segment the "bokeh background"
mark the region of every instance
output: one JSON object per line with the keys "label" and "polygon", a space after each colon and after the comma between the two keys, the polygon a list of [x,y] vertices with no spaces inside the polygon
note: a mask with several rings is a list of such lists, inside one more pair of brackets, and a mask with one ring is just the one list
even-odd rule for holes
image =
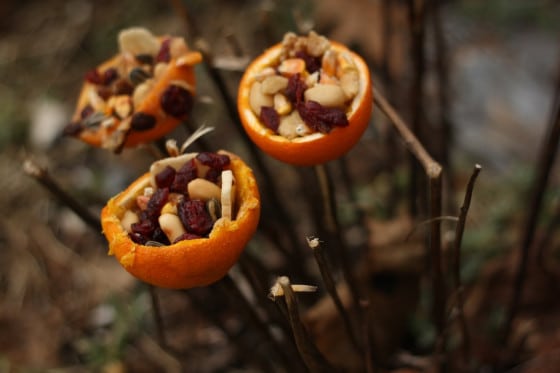
{"label": "bokeh background", "polygon": [[[374,83],[407,122],[413,117],[411,109],[419,98],[410,93],[416,77],[407,1],[360,0],[252,1],[87,1],[3,1],[0,5],[0,301],[0,371],[107,372],[206,372],[261,371],[264,367],[239,351],[238,345],[258,343],[239,311],[214,288],[193,290],[190,294],[157,289],[168,348],[162,347],[153,317],[153,299],[148,288],[127,274],[112,257],[108,257],[105,238],[90,227],[35,180],[23,172],[22,163],[30,158],[46,169],[65,190],[97,215],[106,201],[142,173],[155,158],[147,147],[112,154],[61,136],[61,129],[69,122],[85,71],[117,52],[117,32],[129,26],[145,26],[157,34],[185,35],[195,48],[206,42],[232,100],[246,62],[290,31],[313,29],[360,52],[371,66]],[[469,287],[467,310],[474,330],[474,367],[500,371],[496,366],[521,369],[522,364],[560,349],[556,276],[530,281],[520,320],[514,325],[520,354],[496,342],[496,332],[503,323],[538,154],[546,139],[560,68],[560,3],[550,0],[457,0],[438,2],[445,53],[445,105],[441,107],[441,68],[437,63],[437,31],[426,21],[422,102],[423,117],[420,138],[444,166],[445,183],[444,216],[456,216],[474,163],[482,165],[464,238],[463,278]],[[369,267],[372,290],[382,292],[373,320],[386,326],[377,334],[386,369],[407,365],[428,370],[423,358],[428,356],[436,336],[427,314],[426,271],[422,264],[425,215],[412,216],[407,212],[410,163],[406,151],[385,117],[376,108],[371,124],[361,142],[339,163],[329,164],[335,183],[338,212],[350,246],[362,248],[375,264]],[[304,253],[309,274],[318,275],[304,238],[319,234],[311,199],[304,191],[314,187],[307,170],[299,170],[262,156],[289,216],[299,247],[293,249]],[[205,138],[214,149],[230,149],[252,161],[244,135],[236,129],[221,95],[207,70],[198,66],[198,97],[190,125],[212,124],[217,129]],[[247,248],[269,269],[268,288],[281,273],[299,279],[274,246],[274,235],[261,230]],[[334,361],[345,361],[337,354],[335,329],[324,328],[330,315],[317,309],[324,291],[304,299],[301,312],[324,327],[314,329],[319,342]],[[556,166],[551,174],[537,230],[541,236],[557,217],[559,172]],[[234,270],[238,285],[259,312],[263,312],[255,299],[267,296],[252,292]],[[553,235],[545,250],[552,266],[559,253],[558,235]],[[450,220],[442,222],[444,246],[453,240],[454,224]],[[196,27],[196,36],[186,25],[180,9],[187,10]],[[169,135],[181,141],[189,135],[188,125]],[[262,218],[275,220],[275,212],[265,207]],[[442,114],[448,119],[448,133],[438,124]],[[226,330],[246,335],[234,343]]]}

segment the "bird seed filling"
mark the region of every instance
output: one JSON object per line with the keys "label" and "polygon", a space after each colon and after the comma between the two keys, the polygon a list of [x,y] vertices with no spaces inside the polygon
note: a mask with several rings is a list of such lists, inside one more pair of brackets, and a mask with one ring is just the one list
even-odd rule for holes
{"label": "bird seed filling", "polygon": [[79,109],[72,122],[64,130],[67,135],[78,136],[84,131],[100,132],[104,134],[102,147],[118,151],[131,131],[146,131],[154,128],[162,117],[170,116],[179,120],[184,119],[193,106],[194,89],[188,82],[179,79],[170,82],[158,98],[161,109],[159,113],[145,113],[137,110],[141,103],[147,98],[158,79],[169,69],[186,62],[189,50],[183,38],[179,37],[156,37],[144,28],[132,28],[121,31],[118,38],[120,54],[109,64],[104,64],[85,73],[85,85],[87,100]]}
{"label": "bird seed filling", "polygon": [[285,33],[279,55],[276,60],[256,74],[255,79],[250,88],[249,103],[252,110],[259,118],[264,125],[279,135],[292,139],[319,132],[328,134],[334,127],[344,127],[349,125],[347,114],[353,100],[357,96],[360,86],[358,69],[349,53],[335,49],[327,38],[311,30],[307,36],[299,36],[293,33]]}
{"label": "bird seed filling", "polygon": [[187,240],[208,237],[218,219],[234,219],[235,181],[230,166],[231,161],[228,155],[208,152],[189,153],[160,160],[153,163],[150,169],[150,182],[145,185],[134,198],[121,218],[121,224],[133,242],[150,246],[164,246]]}

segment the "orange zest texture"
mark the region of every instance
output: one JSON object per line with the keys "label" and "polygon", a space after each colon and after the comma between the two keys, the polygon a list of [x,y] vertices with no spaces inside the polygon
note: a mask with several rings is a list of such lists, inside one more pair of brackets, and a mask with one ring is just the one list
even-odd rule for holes
{"label": "orange zest texture", "polygon": [[159,287],[177,289],[183,289],[208,285],[222,278],[236,262],[256,230],[260,215],[260,198],[257,184],[252,171],[238,156],[222,151],[221,154],[227,154],[232,162],[227,168],[232,171],[235,182],[235,212],[232,218],[222,217],[216,221],[208,237],[183,240],[173,244],[161,246],[148,246],[134,242],[123,226],[122,221],[124,215],[131,207],[151,178],[151,173],[146,173],[134,182],[125,190],[108,201],[101,214],[103,232],[109,243],[109,254],[114,255],[122,266],[131,274],[141,280]]}
{"label": "orange zest texture", "polygon": [[[66,134],[76,137],[93,146],[106,148],[118,152],[124,147],[132,147],[158,139],[173,130],[188,115],[195,94],[196,84],[194,66],[202,61],[201,53],[190,50],[182,38],[167,36],[156,37],[142,27],[123,30],[119,35],[120,52],[87,73],[78,100],[71,122],[65,129]],[[161,104],[165,102],[168,107]]]}
{"label": "orange zest texture", "polygon": [[[367,65],[363,59],[343,45],[333,41],[329,41],[331,50],[350,59],[357,72],[357,92],[350,101],[346,103],[344,109],[348,122],[347,126],[335,126],[329,133],[315,132],[290,138],[282,135],[268,127],[251,106],[251,90],[256,81],[263,80],[262,76],[268,71],[280,71],[284,52],[284,43],[280,43],[268,49],[254,60],[246,70],[240,82],[237,101],[239,115],[244,128],[249,137],[262,151],[275,158],[286,163],[302,166],[308,166],[320,164],[339,158],[346,153],[358,142],[368,125],[371,115],[373,102],[370,72]],[[297,59],[291,58],[288,62],[293,64],[286,69],[297,68]],[[333,82],[328,81],[323,85],[328,85]],[[324,72],[321,69],[319,76]]]}

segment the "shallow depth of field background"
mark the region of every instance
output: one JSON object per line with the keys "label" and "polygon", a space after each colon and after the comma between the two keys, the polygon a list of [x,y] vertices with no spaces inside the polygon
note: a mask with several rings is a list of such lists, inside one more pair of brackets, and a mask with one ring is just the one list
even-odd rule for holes
{"label": "shallow depth of field background", "polygon": [[[236,345],[245,343],[264,355],[269,352],[225,295],[213,288],[193,290],[191,295],[176,291],[157,290],[169,349],[159,345],[148,289],[125,272],[112,257],[108,257],[105,238],[85,225],[77,216],[21,170],[24,159],[32,158],[42,165],[63,188],[98,214],[104,203],[147,169],[154,155],[143,147],[117,155],[89,147],[74,139],[60,138],[60,131],[70,118],[84,72],[115,53],[117,31],[130,26],[145,26],[157,34],[185,35],[185,23],[170,1],[5,1],[0,4],[0,291],[0,371],[107,372],[204,372],[261,371],[262,367]],[[551,372],[560,370],[560,359],[548,360],[560,347],[560,319],[556,268],[560,247],[559,235],[553,235],[543,254],[551,272],[547,278],[537,266],[531,266],[522,305],[512,333],[516,346],[500,346],[496,336],[504,321],[537,159],[549,124],[560,61],[560,7],[557,1],[444,0],[441,11],[448,58],[449,90],[447,111],[453,134],[442,147],[438,126],[437,79],[432,32],[429,26],[426,37],[425,116],[422,138],[450,151],[450,167],[444,169],[444,216],[457,216],[468,179],[476,163],[483,167],[475,188],[464,237],[462,275],[468,289],[465,311],[470,318],[474,367],[497,372],[497,365],[529,373],[539,362]],[[436,339],[429,315],[429,283],[424,262],[425,215],[411,219],[408,213],[409,156],[385,117],[375,108],[371,124],[360,143],[341,161],[328,165],[335,183],[338,214],[349,246],[362,249],[357,267],[371,260],[369,278],[373,287],[372,322],[381,325],[377,337],[387,369],[404,365],[403,356],[418,358],[404,361],[421,368]],[[406,1],[360,0],[344,1],[183,1],[208,46],[233,99],[244,63],[290,31],[311,28],[356,50],[369,62],[375,83],[406,121],[411,118],[412,97],[409,92],[414,78]],[[315,334],[334,361],[345,361],[336,328],[327,322],[330,314],[314,307],[325,295],[305,237],[318,235],[308,191],[316,189],[309,170],[299,170],[262,156],[290,217],[301,251],[308,260],[304,265],[321,290],[315,294],[301,295],[300,311],[325,327]],[[212,124],[217,129],[205,138],[214,149],[228,149],[250,159],[243,136],[233,125],[219,92],[203,67],[197,67],[198,94],[191,125]],[[261,229],[247,249],[270,270],[266,290],[280,274],[298,280],[276,250],[273,237]],[[558,216],[558,166],[552,171],[537,229],[536,241]],[[385,48],[383,3],[392,3],[390,46]],[[238,268],[234,268],[231,276],[258,309],[255,298],[267,296],[250,292]],[[442,221],[443,250],[453,241],[454,222],[449,219]],[[215,323],[215,317],[244,336],[235,344]],[[168,135],[181,142],[189,135],[185,126]],[[192,299],[203,300],[216,314],[203,313]],[[450,355],[454,354],[456,330],[450,326]],[[275,219],[275,212],[264,206],[262,219]],[[351,184],[340,181],[347,175]]]}

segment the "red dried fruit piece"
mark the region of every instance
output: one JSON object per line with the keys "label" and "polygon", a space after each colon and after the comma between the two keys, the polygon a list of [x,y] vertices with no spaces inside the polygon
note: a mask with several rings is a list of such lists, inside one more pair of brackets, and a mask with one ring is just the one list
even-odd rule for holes
{"label": "red dried fruit piece", "polygon": [[190,91],[184,88],[177,85],[169,85],[161,95],[160,100],[160,104],[162,108],[167,114],[179,119],[183,118],[191,111],[193,104],[193,97]]}
{"label": "red dried fruit piece", "polygon": [[294,105],[296,105],[304,100],[304,93],[307,88],[307,86],[301,77],[302,76],[298,73],[291,76],[288,81],[288,85],[285,91],[285,94],[289,101]]}
{"label": "red dried fruit piece", "polygon": [[160,49],[157,54],[155,60],[157,62],[163,62],[167,63],[171,60],[170,45],[171,40],[170,38],[166,38],[166,39],[162,41],[160,48]]}
{"label": "red dried fruit piece", "polygon": [[320,70],[321,66],[321,57],[315,57],[310,55],[306,52],[302,50],[295,52],[295,57],[302,59],[305,63],[306,69],[310,74]]}
{"label": "red dried fruit piece", "polygon": [[131,231],[133,231],[129,235],[134,241],[138,243],[143,244],[152,238],[152,236],[157,226],[157,223],[153,221],[148,219],[144,219],[131,225]]}
{"label": "red dried fruit piece", "polygon": [[118,71],[114,68],[107,68],[109,69],[105,70],[102,77],[103,81],[103,85],[109,85],[116,80],[119,76]]}
{"label": "red dried fruit piece", "polygon": [[87,71],[84,78],[88,82],[97,85],[101,85],[103,82],[103,78],[102,76],[97,69],[92,69],[88,71]]}
{"label": "red dried fruit piece", "polygon": [[80,113],[80,117],[82,120],[88,117],[92,114],[93,114],[95,110],[94,109],[91,105],[86,105],[82,110]]}
{"label": "red dried fruit piece", "polygon": [[197,154],[196,158],[200,163],[213,169],[221,171],[225,167],[231,163],[230,159],[227,155],[223,154],[219,154],[210,152],[201,152]]}
{"label": "red dried fruit piece", "polygon": [[194,159],[187,162],[179,169],[175,175],[173,182],[170,188],[170,191],[176,193],[186,193],[188,183],[198,177],[198,170]]}
{"label": "red dried fruit piece", "polygon": [[267,127],[276,132],[279,126],[280,122],[280,118],[276,110],[272,107],[266,106],[262,106],[259,118],[263,123]]}
{"label": "red dried fruit piece", "polygon": [[167,167],[165,168],[155,176],[155,181],[158,188],[168,188],[172,185],[176,175],[176,171],[173,167],[169,166],[165,166]]}
{"label": "red dried fruit piece", "polygon": [[130,125],[133,130],[141,131],[148,130],[152,128],[156,125],[156,119],[154,116],[138,112],[132,116]]}
{"label": "red dried fruit piece", "polygon": [[213,225],[213,220],[207,211],[205,202],[201,200],[185,200],[178,204],[178,215],[185,228],[189,232],[202,236],[206,236],[212,229]]}
{"label": "red dried fruit piece", "polygon": [[63,135],[68,136],[76,136],[81,132],[82,132],[84,128],[82,124],[78,122],[72,122],[65,126],[63,130]]}
{"label": "red dried fruit piece", "polygon": [[156,189],[150,198],[147,205],[146,209],[140,213],[140,221],[149,220],[157,222],[159,216],[162,208],[168,200],[170,192],[168,188],[163,188],[159,189]]}
{"label": "red dried fruit piece", "polygon": [[314,130],[323,133],[329,133],[334,126],[344,127],[349,125],[348,119],[344,110],[337,108],[326,107],[315,101],[309,101],[305,102],[300,102],[297,106],[298,112],[306,124]]}

